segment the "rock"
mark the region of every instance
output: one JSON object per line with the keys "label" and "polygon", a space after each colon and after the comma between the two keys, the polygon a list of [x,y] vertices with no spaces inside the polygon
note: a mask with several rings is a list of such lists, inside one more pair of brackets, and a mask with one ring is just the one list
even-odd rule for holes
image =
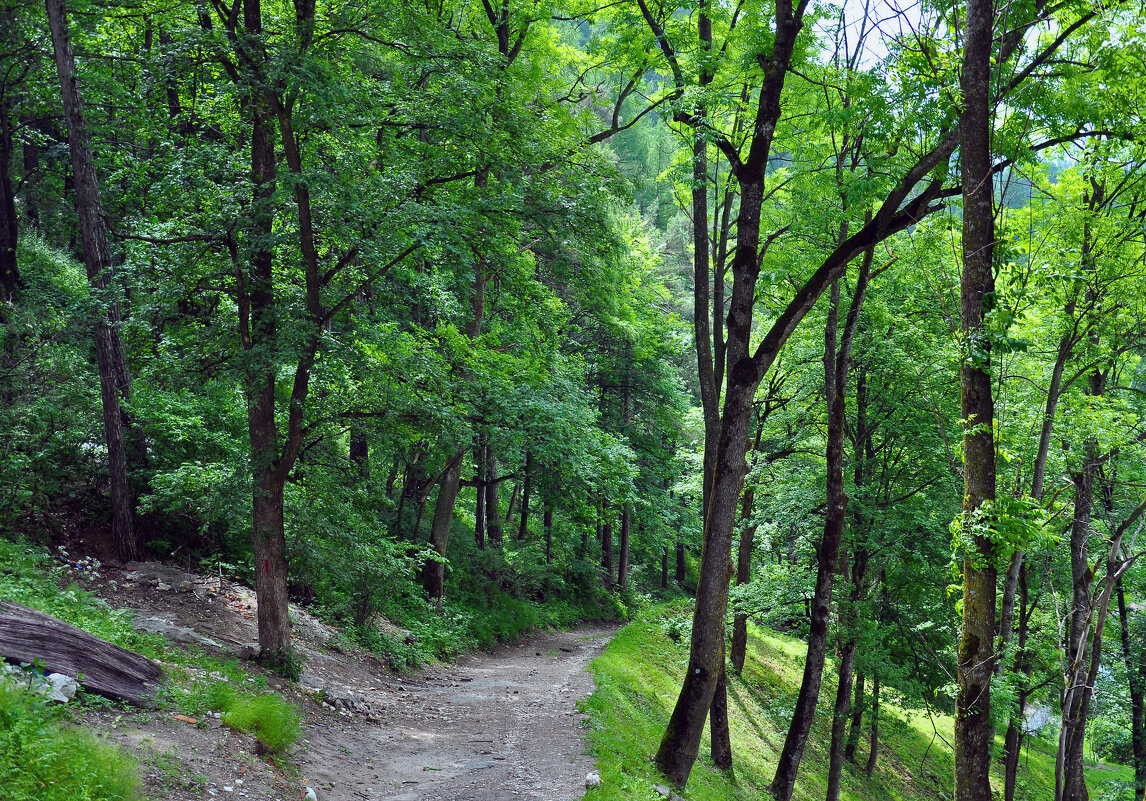
{"label": "rock", "polygon": [[657,785],[655,788],[656,793],[666,798],[670,798],[672,794],[671,790],[669,787],[662,785]]}
{"label": "rock", "polygon": [[45,677],[46,681],[45,695],[50,700],[62,703],[66,703],[73,699],[78,689],[78,684],[75,678],[59,673],[50,673]]}
{"label": "rock", "polygon": [[602,781],[600,775],[596,770],[586,775],[585,780],[585,787],[588,789],[602,786]]}
{"label": "rock", "polygon": [[317,796],[315,792],[311,787],[307,786],[305,789],[305,797],[306,801],[317,801]]}
{"label": "rock", "polygon": [[189,592],[192,590],[193,586],[190,580],[185,580],[179,584],[179,588],[180,592]]}
{"label": "rock", "polygon": [[261,652],[261,646],[256,642],[249,642],[241,645],[236,651],[237,658],[244,661],[248,661],[259,658]]}
{"label": "rock", "polygon": [[169,591],[173,588],[168,584],[162,581],[157,581],[156,587],[160,591]]}
{"label": "rock", "polygon": [[175,642],[208,645],[223,650],[223,645],[213,639],[197,633],[193,629],[175,624],[163,618],[151,616],[146,617],[137,616],[133,623],[134,628],[141,631],[147,631],[161,634]]}

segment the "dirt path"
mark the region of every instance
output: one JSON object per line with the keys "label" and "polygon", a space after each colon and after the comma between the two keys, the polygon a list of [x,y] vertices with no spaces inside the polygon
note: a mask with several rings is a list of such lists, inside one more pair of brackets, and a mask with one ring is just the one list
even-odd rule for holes
{"label": "dirt path", "polygon": [[593,768],[593,760],[585,755],[581,715],[576,710],[577,701],[592,692],[592,680],[585,667],[601,652],[615,628],[593,627],[538,636],[523,644],[501,648],[493,654],[473,656],[455,665],[438,668],[386,689],[393,698],[380,722],[326,715],[310,721],[305,752],[296,756],[303,779],[324,798],[406,801],[499,801],[503,799],[535,799],[539,801],[565,801],[583,796],[585,775]]}

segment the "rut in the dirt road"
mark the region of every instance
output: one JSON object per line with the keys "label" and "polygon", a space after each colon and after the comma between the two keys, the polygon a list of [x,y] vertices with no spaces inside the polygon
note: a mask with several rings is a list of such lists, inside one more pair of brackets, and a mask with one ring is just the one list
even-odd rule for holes
{"label": "rut in the dirt road", "polygon": [[587,664],[602,651],[614,628],[594,627],[542,635],[520,645],[501,648],[492,655],[473,656],[454,666],[426,672],[394,689],[400,695],[379,724],[331,716],[311,718],[305,752],[297,757],[304,780],[319,791],[319,798],[427,801],[497,801],[504,799],[563,801],[582,797],[585,776],[595,765],[585,753],[583,721],[575,705],[593,690]]}

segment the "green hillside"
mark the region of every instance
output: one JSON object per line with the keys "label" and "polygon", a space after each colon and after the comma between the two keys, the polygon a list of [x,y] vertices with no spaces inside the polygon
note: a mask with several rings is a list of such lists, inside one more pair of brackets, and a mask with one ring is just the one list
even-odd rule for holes
{"label": "green hillside", "polygon": [[[688,656],[687,635],[676,643],[666,634],[688,611],[681,605],[654,608],[622,630],[592,667],[598,688],[586,705],[603,785],[588,792],[587,801],[660,799],[655,787],[665,784],[650,762],[677,696]],[[800,640],[757,628],[751,629],[749,650],[743,677],[729,676],[729,711],[735,766],[728,775],[713,768],[706,731],[700,757],[683,794],[688,801],[759,799],[767,792],[799,688],[805,647]],[[866,718],[856,765],[845,764],[841,797],[847,801],[889,801],[893,799],[951,799],[953,783],[952,716],[909,708],[891,687],[881,693],[878,764],[870,780],[863,773],[868,751]],[[796,786],[795,799],[823,799],[825,794],[830,734],[830,710],[836,682],[833,666],[828,665],[818,711]],[[1026,801],[1053,799],[1055,731],[1038,738],[1028,738],[1029,748],[1024,749],[1017,798]],[[1095,765],[1086,773],[1092,799],[1128,800],[1132,797],[1133,769],[1122,766]],[[996,787],[1001,798],[1001,762]]]}

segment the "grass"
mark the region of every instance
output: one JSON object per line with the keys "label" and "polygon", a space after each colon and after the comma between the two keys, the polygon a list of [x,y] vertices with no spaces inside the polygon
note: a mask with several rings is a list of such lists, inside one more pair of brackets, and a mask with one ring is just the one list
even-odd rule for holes
{"label": "grass", "polygon": [[[598,689],[584,704],[590,716],[590,737],[603,783],[586,794],[586,801],[620,800],[660,801],[655,786],[666,784],[651,762],[678,693],[687,661],[687,636],[676,643],[669,637],[674,621],[686,614],[686,604],[653,607],[620,632],[592,666]],[[768,797],[766,788],[772,778],[799,687],[803,668],[804,642],[768,631],[753,630],[743,676],[729,676],[730,727],[736,767],[728,774],[713,767],[707,732],[684,794],[689,801],[725,801]],[[862,768],[845,763],[841,796],[846,801],[884,801],[888,799],[951,799],[953,783],[952,717],[905,708],[890,688],[881,697],[879,759],[874,775],[868,780]],[[830,709],[837,680],[830,665],[821,690],[820,704],[797,781],[794,799],[817,801],[825,796],[830,730]],[[1054,743],[1033,737],[1024,751],[1016,797],[1021,801],[1039,801],[1053,797]],[[1133,784],[1132,768],[1092,768],[1086,772],[1092,800],[1129,801]],[[860,766],[866,762],[867,738],[863,738],[857,760]],[[996,784],[1001,797],[1002,779],[1000,764]]]}
{"label": "grass", "polygon": [[228,684],[220,682],[212,687],[209,704],[212,710],[220,712],[222,722],[235,729],[253,734],[266,751],[273,753],[280,752],[297,742],[301,734],[301,716],[298,710],[280,696],[273,693],[251,694],[238,691]]}
{"label": "grass", "polygon": [[6,801],[134,801],[141,798],[139,777],[134,761],[118,749],[104,743],[90,733],[65,723],[63,709],[47,702],[10,678],[0,678],[0,793]]}

